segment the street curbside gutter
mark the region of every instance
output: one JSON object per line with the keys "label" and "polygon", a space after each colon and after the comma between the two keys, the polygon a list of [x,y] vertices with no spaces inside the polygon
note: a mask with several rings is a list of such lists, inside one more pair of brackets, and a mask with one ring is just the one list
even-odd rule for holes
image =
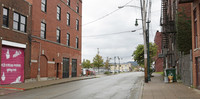
{"label": "street curbside gutter", "polygon": [[10,87],[0,87],[0,89],[6,89],[19,91],[25,91],[25,89],[24,88],[20,88]]}
{"label": "street curbside gutter", "polygon": [[141,84],[139,95],[139,99],[142,99],[143,95],[144,85],[144,81],[142,79]]}
{"label": "street curbside gutter", "polygon": [[48,84],[40,85],[26,88],[24,87],[25,88],[21,87],[23,88],[11,87],[6,87],[0,86],[0,89],[5,89],[12,90],[21,91],[25,91],[34,89],[39,88],[46,87],[50,86],[55,85],[66,83],[78,81],[82,80],[93,79],[98,77],[94,76],[92,77],[87,77],[75,79],[63,81],[50,83]]}

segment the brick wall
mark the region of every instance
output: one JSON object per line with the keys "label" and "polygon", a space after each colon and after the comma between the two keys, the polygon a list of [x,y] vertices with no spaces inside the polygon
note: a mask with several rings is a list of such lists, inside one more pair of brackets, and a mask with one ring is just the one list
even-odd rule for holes
{"label": "brick wall", "polygon": [[158,56],[161,52],[162,48],[161,50],[162,45],[161,47],[162,41],[162,36],[161,32],[157,31],[154,39],[154,42],[157,46],[157,54],[155,58],[155,71],[158,72],[162,72],[163,70],[163,59],[162,58],[158,58]]}
{"label": "brick wall", "polygon": [[[24,74],[25,79],[30,78],[30,42],[28,37],[30,36],[31,32],[31,13],[28,13],[31,11],[31,7],[28,2],[27,2],[23,0],[0,0],[0,40],[0,51],[1,53],[2,44],[2,40],[4,40],[18,43],[25,44],[26,44],[25,52]],[[18,30],[13,30],[13,13],[14,11],[23,15],[27,17],[27,25],[26,29],[27,29],[26,33],[17,31]],[[3,24],[3,7],[8,8],[9,10],[9,16],[8,27],[4,27],[2,24]],[[1,62],[1,58],[0,60]]]}
{"label": "brick wall", "polygon": [[200,36],[199,37],[200,29],[198,28],[197,29],[198,40],[198,44],[197,48],[194,48],[194,43],[195,45],[194,38],[194,19],[193,12],[196,7],[197,19],[197,28],[198,26],[199,28],[200,24],[199,22],[200,18],[198,16],[200,15],[199,12],[200,12],[199,9],[200,8],[199,5],[200,1],[198,0],[194,0],[194,3],[193,1],[191,12],[192,12],[191,16],[192,15],[191,19],[192,21],[192,45],[193,59],[193,83],[194,87],[197,87],[197,71],[195,70],[197,70],[196,66],[197,68],[196,59],[196,58],[200,57],[200,52],[199,48],[200,46],[200,42],[199,44],[200,40],[199,38]]}
{"label": "brick wall", "polygon": [[[71,75],[72,64],[72,59],[77,59],[77,75],[78,77],[81,73],[81,40],[82,42],[81,34],[82,29],[80,25],[82,24],[82,1],[80,0],[71,0],[70,8],[66,3],[66,0],[47,0],[47,11],[45,12],[41,11],[41,1],[39,0],[26,0],[31,3],[32,3],[32,37],[33,37],[32,42],[31,60],[35,62],[32,62],[31,67],[31,77],[34,78],[36,77],[38,71],[39,61],[40,56],[39,53],[41,53],[41,55],[45,56],[47,60],[47,65],[43,68],[44,61],[40,60],[40,64],[43,69],[39,71],[43,71],[47,72],[47,77],[56,77],[56,70],[57,62],[59,65],[59,78],[62,78],[63,66],[63,58],[70,58],[69,75]],[[41,22],[45,22],[46,24],[46,39],[44,39],[40,38],[40,34]],[[59,28],[61,31],[61,43],[57,43],[56,40],[56,30]],[[57,7],[58,5],[61,9],[61,20],[57,20]],[[67,33],[70,33],[70,46],[67,46],[66,43]],[[70,13],[70,26],[67,25],[67,13]],[[79,31],[76,30],[76,19],[80,20],[79,21]],[[76,37],[80,38],[79,39],[79,46],[80,47],[76,48]],[[79,13],[76,12],[76,6],[79,6]]]}

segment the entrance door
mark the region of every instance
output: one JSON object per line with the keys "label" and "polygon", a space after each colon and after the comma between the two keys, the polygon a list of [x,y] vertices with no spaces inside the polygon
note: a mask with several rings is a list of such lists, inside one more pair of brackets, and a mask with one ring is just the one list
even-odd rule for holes
{"label": "entrance door", "polygon": [[77,75],[77,59],[72,59],[72,77],[76,77]]}
{"label": "entrance door", "polygon": [[197,88],[200,89],[200,58],[196,58],[196,66],[197,78]]}
{"label": "entrance door", "polygon": [[59,75],[59,63],[56,63],[56,76],[58,79]]}
{"label": "entrance door", "polygon": [[63,78],[68,78],[69,76],[69,58],[63,58]]}

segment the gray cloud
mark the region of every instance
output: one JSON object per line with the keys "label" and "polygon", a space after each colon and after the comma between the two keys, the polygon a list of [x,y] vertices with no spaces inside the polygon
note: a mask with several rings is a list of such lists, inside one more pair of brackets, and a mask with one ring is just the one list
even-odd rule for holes
{"label": "gray cloud", "polygon": [[[114,33],[133,30],[137,29],[142,28],[142,25],[140,21],[138,27],[134,26],[136,17],[137,18],[141,18],[140,13],[140,9],[131,7],[125,7],[100,20],[82,27],[84,28],[83,29],[82,36],[83,34],[82,45],[82,59],[88,59],[92,60],[93,58],[97,53],[97,48],[101,49],[100,50],[100,54],[105,60],[107,56],[108,57],[111,57],[118,56],[123,58],[123,62],[131,61],[132,57],[131,56],[133,52],[136,48],[138,44],[143,44],[143,35],[141,35],[142,31],[143,30],[139,30],[135,32],[129,33],[117,34],[93,37],[83,37],[85,36],[98,35]],[[107,14],[117,9],[118,7],[123,5],[130,1],[131,0],[83,0],[83,24],[90,22]],[[153,0],[152,11],[151,23],[150,32],[150,41],[153,41],[156,31],[160,28],[159,24],[160,16],[160,0]],[[135,0],[128,5],[131,5],[140,6],[139,0]]]}

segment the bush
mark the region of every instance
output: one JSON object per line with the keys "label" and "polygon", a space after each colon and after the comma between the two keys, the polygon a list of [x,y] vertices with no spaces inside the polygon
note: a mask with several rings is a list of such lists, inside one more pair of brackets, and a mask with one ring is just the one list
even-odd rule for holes
{"label": "bush", "polygon": [[109,75],[110,73],[111,72],[108,71],[104,72],[104,74]]}

